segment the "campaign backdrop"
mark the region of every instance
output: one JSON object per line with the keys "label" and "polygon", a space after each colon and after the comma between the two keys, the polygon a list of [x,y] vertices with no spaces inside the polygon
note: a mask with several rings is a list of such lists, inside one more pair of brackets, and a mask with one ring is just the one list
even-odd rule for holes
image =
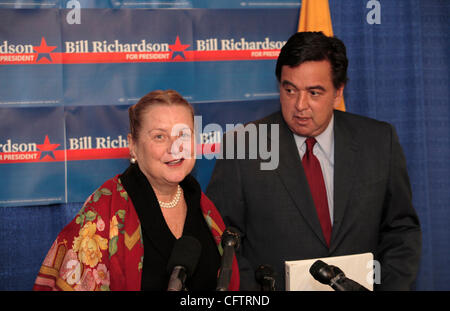
{"label": "campaign backdrop", "polygon": [[[270,10],[208,10],[204,9],[186,10],[117,10],[92,8],[78,11],[80,23],[69,24],[68,19],[74,12],[68,9],[49,8],[45,9],[4,9],[0,11],[0,21],[18,26],[4,28],[0,42],[0,80],[3,86],[0,90],[0,108],[3,112],[1,118],[3,128],[0,143],[0,169],[9,175],[12,169],[19,176],[28,175],[30,180],[17,191],[13,187],[0,193],[0,205],[6,206],[54,203],[82,202],[103,181],[124,169],[129,156],[127,140],[128,127],[127,108],[148,92],[157,89],[175,89],[196,107],[200,105],[203,116],[215,115],[218,123],[221,118],[221,108],[229,103],[239,102],[239,117],[230,122],[250,121],[260,109],[266,114],[277,107],[259,102],[257,110],[245,103],[256,100],[276,99],[278,93],[272,69],[280,49],[285,44],[287,29],[295,30],[298,10],[282,9]],[[36,119],[53,125],[51,129],[36,138],[32,135],[18,136],[17,125],[34,123]],[[29,174],[29,170],[39,167],[44,160],[48,167],[59,167],[57,186],[47,191],[40,191],[39,185],[51,186],[42,182],[57,172],[44,169],[45,173]],[[32,107],[59,107],[60,116],[38,115]],[[19,120],[9,116],[23,110],[29,112]],[[52,193],[45,202],[46,192]],[[222,105],[210,105],[219,101]],[[46,145],[40,142],[46,137]],[[28,156],[32,151],[36,157]],[[200,180],[205,185],[207,179]]]}
{"label": "campaign backdrop", "polygon": [[[208,1],[204,0],[154,1],[112,1],[2,0],[0,4],[0,174],[2,182],[0,189],[0,290],[27,290],[31,288],[42,260],[57,234],[74,216],[88,196],[107,179],[122,172],[128,166],[128,108],[148,92],[157,89],[176,89],[193,105],[195,110],[198,158],[193,173],[205,191],[213,168],[215,151],[227,126],[255,120],[279,109],[277,81],[274,74],[276,59],[282,45],[297,29],[301,1]],[[450,256],[449,133],[449,22],[450,2],[446,0],[360,0],[329,0],[334,34],[346,43],[349,60],[349,82],[344,91],[346,110],[392,123],[396,128],[405,153],[413,190],[414,205],[420,217],[423,233],[422,260],[416,287],[422,290],[449,290],[450,271],[444,269]]]}

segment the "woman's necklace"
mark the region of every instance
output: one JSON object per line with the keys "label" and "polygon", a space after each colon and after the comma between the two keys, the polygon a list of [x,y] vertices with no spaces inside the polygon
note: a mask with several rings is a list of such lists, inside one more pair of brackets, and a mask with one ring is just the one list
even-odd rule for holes
{"label": "woman's necklace", "polygon": [[179,184],[178,186],[177,184],[177,191],[173,199],[169,202],[163,202],[159,200],[158,201],[159,205],[163,208],[174,208],[178,203],[180,199],[182,191],[182,189]]}

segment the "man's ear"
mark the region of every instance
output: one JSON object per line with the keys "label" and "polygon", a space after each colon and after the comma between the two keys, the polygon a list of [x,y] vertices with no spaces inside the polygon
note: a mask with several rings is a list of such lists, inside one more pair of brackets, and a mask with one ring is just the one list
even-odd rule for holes
{"label": "man's ear", "polygon": [[340,107],[341,103],[343,99],[343,94],[345,85],[343,85],[335,91],[335,96],[333,106],[335,109]]}

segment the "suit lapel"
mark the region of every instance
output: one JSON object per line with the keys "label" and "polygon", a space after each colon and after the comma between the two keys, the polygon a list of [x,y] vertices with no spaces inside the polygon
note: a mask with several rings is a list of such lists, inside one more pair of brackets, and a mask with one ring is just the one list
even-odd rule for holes
{"label": "suit lapel", "polygon": [[[284,185],[291,198],[294,202],[296,207],[308,224],[325,246],[326,244],[314,204],[311,195],[297,147],[292,133],[283,119],[280,112],[274,123],[279,123],[279,139],[280,161],[276,172]],[[276,138],[271,137],[272,140]]]}
{"label": "suit lapel", "polygon": [[339,229],[342,228],[342,224],[355,178],[357,172],[355,162],[358,149],[358,145],[354,138],[355,129],[350,128],[350,126],[342,120],[344,117],[343,113],[339,111],[335,111],[334,118],[335,116],[334,133],[335,138],[334,165],[334,215],[330,252],[333,252],[338,245],[340,240],[343,236],[339,236]]}

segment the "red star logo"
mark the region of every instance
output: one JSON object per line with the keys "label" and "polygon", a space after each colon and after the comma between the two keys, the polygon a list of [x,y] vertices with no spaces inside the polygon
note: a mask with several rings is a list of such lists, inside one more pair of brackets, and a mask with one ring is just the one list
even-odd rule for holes
{"label": "red star logo", "polygon": [[50,53],[55,49],[58,47],[56,46],[48,46],[44,37],[42,37],[40,46],[35,46],[33,47],[34,51],[38,54],[36,61],[37,62],[41,59],[45,57],[46,58],[51,62],[52,60]]}
{"label": "red star logo", "polygon": [[179,37],[178,35],[176,38],[175,44],[171,45],[169,45],[170,50],[173,51],[172,58],[173,59],[178,55],[184,58],[185,60],[185,57],[183,51],[184,51],[191,45],[185,44],[181,44]]}
{"label": "red star logo", "polygon": [[36,145],[39,150],[41,151],[40,160],[44,158],[46,156],[51,156],[54,160],[55,158],[53,151],[61,145],[59,144],[51,144],[49,140],[48,135],[46,135],[45,139],[43,144],[37,145]]}

